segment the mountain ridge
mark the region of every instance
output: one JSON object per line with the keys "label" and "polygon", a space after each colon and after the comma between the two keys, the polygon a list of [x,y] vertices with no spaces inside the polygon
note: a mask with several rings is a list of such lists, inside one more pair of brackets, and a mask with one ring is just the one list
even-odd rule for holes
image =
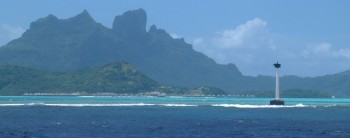
{"label": "mountain ridge", "polygon": [[[212,59],[203,54],[193,50],[192,45],[185,42],[183,38],[172,38],[165,30],[153,25],[147,30],[146,26],[147,20],[147,13],[142,9],[128,11],[115,17],[112,28],[108,28],[95,21],[86,10],[73,17],[66,19],[58,19],[55,15],[50,15],[39,19],[30,24],[30,28],[19,38],[8,43],[7,45],[0,47],[0,64],[8,64],[24,66],[39,69],[44,69],[50,71],[72,71],[99,65],[110,63],[116,61],[126,61],[130,63],[140,70],[140,71],[161,84],[180,87],[189,87],[193,88],[202,86],[217,87],[232,93],[244,91],[269,90],[274,89],[274,78],[269,76],[260,76],[254,77],[242,75],[235,64],[224,65],[218,64]],[[298,88],[307,89],[324,89],[332,93],[339,95],[346,95],[350,96],[350,88],[344,83],[340,85],[334,84],[339,77],[334,78],[325,76],[310,78],[306,78],[287,76],[281,78],[281,88],[290,89]],[[319,80],[325,85],[317,86]],[[333,79],[332,85],[329,84],[329,79]],[[343,82],[348,82],[346,78],[342,78]]]}
{"label": "mountain ridge", "polygon": [[[112,30],[94,21],[86,10],[70,19],[58,19],[54,16],[50,15],[45,18],[41,18],[31,24],[31,28],[26,31],[21,38],[12,41],[8,44],[0,48],[0,64],[7,64],[22,65],[39,69],[44,69],[54,71],[68,71],[108,63],[117,60],[124,60],[129,62],[134,65],[147,75],[159,82],[166,85],[187,87],[226,85],[221,87],[229,87],[231,86],[220,82],[220,77],[216,77],[217,75],[224,76],[228,75],[234,78],[241,75],[238,69],[235,65],[219,65],[213,60],[203,54],[193,50],[192,46],[184,41],[184,39],[174,39],[164,30],[152,25],[147,32],[146,28],[147,16],[143,9],[128,11],[121,15],[116,16]],[[89,22],[78,21],[78,19],[83,19]],[[117,25],[121,26],[119,30]]]}

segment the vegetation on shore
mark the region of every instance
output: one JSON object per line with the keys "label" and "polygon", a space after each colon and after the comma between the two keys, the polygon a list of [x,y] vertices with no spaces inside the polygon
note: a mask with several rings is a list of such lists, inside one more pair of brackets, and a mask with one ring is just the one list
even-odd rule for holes
{"label": "vegetation on shore", "polygon": [[158,85],[155,81],[147,77],[141,73],[131,65],[125,62],[114,62],[114,63],[102,66],[94,67],[76,71],[68,72],[55,72],[43,71],[24,67],[8,65],[0,65],[0,95],[21,95],[25,93],[65,93],[82,92],[91,93],[102,92],[125,93],[136,93],[154,90]]}
{"label": "vegetation on shore", "polygon": [[226,95],[227,93],[221,89],[209,87],[188,88],[184,88],[165,86],[161,86],[155,81],[147,77],[130,64],[125,62],[115,62],[113,63],[89,68],[76,71],[64,72],[57,72],[43,71],[25,67],[9,65],[0,65],[0,95],[128,95],[151,96],[177,95],[190,96]]}

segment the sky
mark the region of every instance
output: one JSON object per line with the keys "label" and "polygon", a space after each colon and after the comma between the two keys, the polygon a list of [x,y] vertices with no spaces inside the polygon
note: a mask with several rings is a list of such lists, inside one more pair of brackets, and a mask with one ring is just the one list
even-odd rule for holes
{"label": "sky", "polygon": [[150,1],[142,0],[35,0],[31,1],[23,0],[1,0],[0,5],[0,42],[1,46],[12,40],[20,37],[22,33],[29,28],[31,22],[51,14],[61,19],[71,18],[86,9],[96,21],[107,27],[111,28],[115,16],[120,15],[126,11],[142,8],[146,10],[148,18],[147,28],[154,24],[159,28],[165,29],[174,38],[184,38],[186,42],[192,44],[193,49],[206,55],[220,64],[234,63],[243,74],[252,76],[263,75],[274,75],[274,69],[272,64],[278,61],[281,65],[281,75],[295,75],[304,77],[325,75],[350,70],[350,15],[349,0],[275,0],[221,0],[217,1],[211,0],[154,0]]}

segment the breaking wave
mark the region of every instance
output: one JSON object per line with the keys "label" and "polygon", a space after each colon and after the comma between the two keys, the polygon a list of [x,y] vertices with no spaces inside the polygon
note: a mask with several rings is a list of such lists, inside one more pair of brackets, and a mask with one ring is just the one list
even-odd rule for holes
{"label": "breaking wave", "polygon": [[70,107],[90,107],[88,106],[95,107],[104,107],[113,106],[117,107],[122,106],[164,106],[171,107],[169,106],[179,107],[196,106],[198,105],[181,104],[152,104],[140,103],[122,104],[79,104],[61,103],[54,104],[48,103],[27,103],[25,104],[0,104],[0,106],[53,106]]}
{"label": "breaking wave", "polygon": [[243,108],[290,108],[311,107],[315,107],[317,106],[305,105],[301,104],[291,105],[257,105],[241,104],[214,104],[211,106],[227,107]]}
{"label": "breaking wave", "polygon": [[173,103],[47,103],[40,102],[36,103],[0,103],[0,107],[9,106],[38,106],[67,107],[112,107],[141,106],[154,106],[175,107],[187,107],[208,106],[216,107],[235,108],[293,108],[312,107],[332,107],[337,106],[336,104],[326,105],[306,105],[299,103],[301,104],[289,105],[262,105],[242,104],[208,104],[210,105],[202,104],[193,104]]}
{"label": "breaking wave", "polygon": [[182,104],[160,104],[158,105],[165,106],[171,106],[180,107],[193,106],[199,106],[197,105]]}

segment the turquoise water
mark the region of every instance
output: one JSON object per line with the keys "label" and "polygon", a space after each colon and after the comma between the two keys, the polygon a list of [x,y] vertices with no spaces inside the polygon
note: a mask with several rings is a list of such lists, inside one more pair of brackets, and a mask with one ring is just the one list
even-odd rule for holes
{"label": "turquoise water", "polygon": [[263,108],[294,107],[304,107],[327,106],[350,106],[350,99],[312,98],[284,98],[286,106],[272,106],[268,105],[269,101],[273,98],[245,98],[223,97],[143,97],[123,96],[119,97],[113,96],[0,96],[0,106],[27,106],[32,105],[55,106],[219,106],[226,107],[249,108]]}
{"label": "turquoise water", "polygon": [[2,96],[0,99],[0,137],[13,138],[23,137],[36,138],[65,137],[101,137],[105,138],[124,137],[192,137],[196,137],[200,138],[205,137],[264,137],[274,138],[287,137],[303,137],[307,138],[314,137],[320,138],[339,137],[350,137],[350,99],[325,99],[285,98],[286,105],[282,106],[268,105],[270,98],[244,98],[222,97],[115,97],[63,96]]}

